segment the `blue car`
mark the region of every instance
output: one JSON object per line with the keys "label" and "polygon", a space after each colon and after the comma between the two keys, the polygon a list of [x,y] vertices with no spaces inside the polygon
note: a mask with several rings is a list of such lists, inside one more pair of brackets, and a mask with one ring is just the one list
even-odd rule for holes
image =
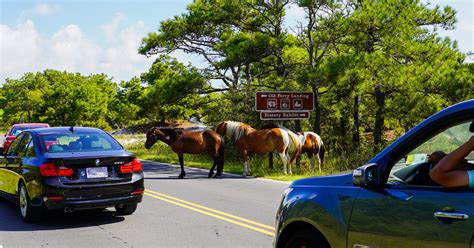
{"label": "blue car", "polygon": [[[276,232],[275,247],[396,247],[436,248],[457,247],[470,248],[474,247],[474,190],[466,188],[445,188],[432,181],[429,176],[430,169],[434,167],[436,162],[431,159],[434,154],[451,152],[474,135],[474,100],[469,100],[449,107],[433,115],[408,132],[374,157],[365,165],[358,168],[351,173],[302,179],[294,182],[285,192],[276,217]],[[474,151],[465,159],[474,167]]]}
{"label": "blue car", "polygon": [[101,209],[114,206],[119,215],[130,215],[136,210],[137,204],[141,202],[144,189],[144,180],[141,162],[131,153],[127,151],[112,137],[101,129],[80,127],[54,127],[23,130],[12,142],[0,159],[0,197],[6,198],[19,206],[19,213],[25,222],[39,221],[46,210],[58,210],[66,212],[72,212],[85,209]]}

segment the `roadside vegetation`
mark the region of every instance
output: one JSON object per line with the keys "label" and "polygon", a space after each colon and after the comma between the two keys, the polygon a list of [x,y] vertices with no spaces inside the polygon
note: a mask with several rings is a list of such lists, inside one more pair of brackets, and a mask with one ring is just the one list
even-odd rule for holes
{"label": "roadside vegetation", "polygon": [[[417,0],[411,1],[388,0],[376,1],[206,1],[195,0],[182,14],[156,24],[158,29],[144,37],[138,53],[156,58],[148,71],[126,81],[116,82],[110,75],[100,74],[85,75],[52,69],[36,72],[28,72],[19,78],[10,78],[0,84],[0,120],[4,129],[18,122],[46,122],[53,126],[67,126],[74,125],[98,127],[110,131],[137,125],[168,121],[195,119],[210,127],[215,127],[220,121],[231,120],[245,122],[257,128],[270,124],[259,119],[259,114],[253,108],[255,91],[312,91],[315,96],[315,108],[309,120],[302,120],[298,125],[294,120],[275,123],[293,130],[299,125],[303,131],[314,131],[322,137],[328,151],[323,175],[348,170],[360,165],[386,145],[429,116],[445,107],[474,97],[474,64],[466,62],[466,55],[458,50],[455,41],[439,36],[438,29],[455,29],[456,12],[448,6],[443,8]],[[126,145],[141,158],[177,163],[177,157],[162,144],[146,152],[139,140]],[[268,169],[266,156],[255,156],[251,162],[254,175],[281,178],[279,169]],[[226,171],[240,173],[242,169],[240,157],[233,148],[227,148]],[[209,159],[203,155],[185,155],[186,165],[209,168]],[[178,52],[197,56],[204,62],[198,65],[185,64],[170,56]],[[289,22],[288,10],[295,8],[306,16],[295,22]],[[297,177],[318,174],[307,171],[308,159],[303,155],[301,170]],[[274,155],[275,168],[279,168],[281,161]]]}

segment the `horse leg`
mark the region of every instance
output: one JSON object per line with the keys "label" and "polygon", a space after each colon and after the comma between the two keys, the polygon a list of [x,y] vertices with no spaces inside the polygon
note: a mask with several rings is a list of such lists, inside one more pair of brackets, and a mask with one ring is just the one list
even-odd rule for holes
{"label": "horse leg", "polygon": [[244,161],[244,169],[243,174],[244,178],[245,176],[249,176],[250,175],[249,160],[248,152],[246,150],[242,150],[242,153]]}
{"label": "horse leg", "polygon": [[310,161],[310,170],[312,171],[314,170],[314,166],[315,162],[314,159],[313,154],[312,152],[308,152],[307,154]]}
{"label": "horse leg", "polygon": [[287,161],[288,161],[287,164],[287,170],[288,174],[290,174],[291,176],[292,172],[292,162],[288,149],[286,153]]}
{"label": "horse leg", "polygon": [[186,174],[184,170],[184,164],[183,153],[179,153],[178,155],[181,169],[181,172],[178,178],[180,179],[184,178]]}
{"label": "horse leg", "polygon": [[320,174],[322,170],[322,161],[320,156],[320,152],[319,151],[316,155],[317,157],[319,169]]}
{"label": "horse leg", "polygon": [[223,144],[222,140],[219,146],[216,159],[217,167],[217,171],[214,177],[216,178],[222,176],[224,164],[224,142]]}
{"label": "horse leg", "polygon": [[285,152],[281,152],[283,153],[279,153],[280,156],[282,160],[283,166],[283,174],[285,174],[286,176],[287,172],[287,157]]}
{"label": "horse leg", "polygon": [[217,158],[215,157],[213,158],[214,162],[209,172],[208,177],[209,178],[211,178],[212,177],[214,173],[214,169],[216,166],[217,162]]}

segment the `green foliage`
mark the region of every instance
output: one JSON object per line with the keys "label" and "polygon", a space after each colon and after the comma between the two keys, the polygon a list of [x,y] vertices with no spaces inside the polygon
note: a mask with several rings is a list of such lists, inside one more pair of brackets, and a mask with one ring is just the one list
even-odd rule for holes
{"label": "green foliage", "polygon": [[168,56],[160,56],[152,65],[149,71],[141,75],[142,80],[146,85],[143,90],[141,102],[137,104],[143,108],[140,114],[152,120],[159,120],[183,118],[188,118],[192,115],[198,113],[202,105],[205,104],[206,97],[201,97],[200,94],[205,89],[207,85],[205,80],[195,67],[187,66]]}
{"label": "green foliage", "polygon": [[7,79],[7,82],[2,86],[3,96],[6,100],[2,102],[2,107],[5,111],[5,117],[8,125],[20,122],[46,122],[54,126],[78,125],[83,126],[93,126],[107,129],[111,128],[106,118],[109,113],[109,106],[115,97],[116,92],[115,85],[103,74],[97,75],[93,75],[86,77],[79,74],[75,74],[50,70],[46,70],[42,73],[26,73],[23,77],[18,80]]}

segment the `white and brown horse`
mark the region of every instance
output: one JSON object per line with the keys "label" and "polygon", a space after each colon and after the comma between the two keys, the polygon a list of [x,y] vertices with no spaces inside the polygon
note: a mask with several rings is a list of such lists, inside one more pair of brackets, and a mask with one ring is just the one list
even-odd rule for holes
{"label": "white and brown horse", "polygon": [[[232,121],[225,121],[217,125],[216,132],[223,136],[229,137],[239,149],[244,159],[244,175],[250,175],[251,172],[249,164],[249,154],[252,153],[263,154],[275,151],[279,153],[283,163],[283,174],[291,173],[291,163],[297,156],[301,148],[296,134],[284,128],[273,128],[258,130],[253,128],[249,125],[244,123]],[[288,154],[292,147],[294,151],[291,160]]]}
{"label": "white and brown horse", "polygon": [[187,130],[163,127],[153,127],[147,131],[146,136],[145,148],[149,149],[159,140],[160,140],[170,146],[172,150],[178,154],[178,156],[181,168],[181,172],[178,178],[184,178],[185,174],[183,156],[184,153],[191,154],[198,154],[206,152],[212,157],[214,162],[209,172],[209,178],[214,174],[214,169],[217,164],[217,170],[215,177],[221,176],[224,165],[224,148],[223,139],[215,132],[211,130]]}
{"label": "white and brown horse", "polygon": [[317,158],[319,167],[319,171],[321,172],[324,158],[325,148],[323,143],[322,140],[319,135],[313,132],[299,132],[297,133],[299,138],[302,145],[301,154],[304,153],[308,154],[307,155],[310,160],[310,170],[314,170],[315,159],[313,158],[315,157]]}

